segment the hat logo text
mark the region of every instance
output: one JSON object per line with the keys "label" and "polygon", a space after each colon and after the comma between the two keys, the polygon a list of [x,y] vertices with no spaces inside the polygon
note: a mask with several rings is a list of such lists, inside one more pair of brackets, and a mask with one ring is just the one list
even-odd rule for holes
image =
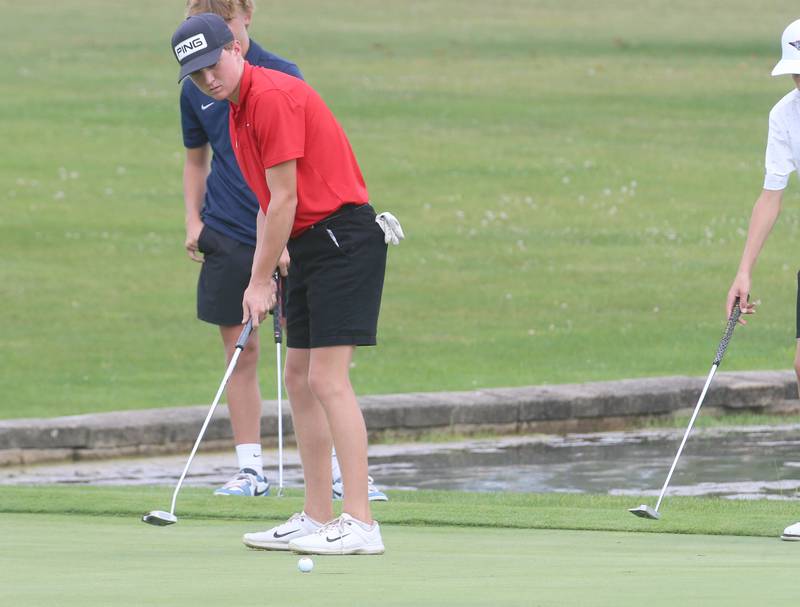
{"label": "hat logo text", "polygon": [[201,50],[208,47],[204,34],[200,33],[181,42],[174,47],[175,53],[178,60],[181,61],[188,56]]}

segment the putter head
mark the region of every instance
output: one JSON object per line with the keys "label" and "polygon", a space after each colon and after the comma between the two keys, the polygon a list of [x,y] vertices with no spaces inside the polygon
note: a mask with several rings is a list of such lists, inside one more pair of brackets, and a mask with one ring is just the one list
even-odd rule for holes
{"label": "putter head", "polygon": [[155,526],[167,526],[177,522],[177,517],[171,513],[163,511],[152,511],[142,516],[142,521]]}
{"label": "putter head", "polygon": [[660,519],[660,516],[658,512],[652,508],[643,504],[638,507],[629,509],[628,511],[637,516],[642,518],[646,518],[656,520]]}

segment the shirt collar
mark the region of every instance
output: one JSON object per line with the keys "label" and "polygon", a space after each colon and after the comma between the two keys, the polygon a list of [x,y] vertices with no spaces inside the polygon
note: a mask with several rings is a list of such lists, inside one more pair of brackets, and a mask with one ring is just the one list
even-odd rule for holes
{"label": "shirt collar", "polygon": [[245,60],[244,63],[243,71],[239,86],[238,103],[235,104],[231,102],[232,107],[236,107],[240,106],[244,103],[249,92],[252,78],[252,72],[253,68],[251,64]]}
{"label": "shirt collar", "polygon": [[260,54],[261,49],[257,43],[251,38],[249,42],[249,48],[247,53],[244,58],[247,61],[252,64],[256,63],[254,60],[258,54]]}

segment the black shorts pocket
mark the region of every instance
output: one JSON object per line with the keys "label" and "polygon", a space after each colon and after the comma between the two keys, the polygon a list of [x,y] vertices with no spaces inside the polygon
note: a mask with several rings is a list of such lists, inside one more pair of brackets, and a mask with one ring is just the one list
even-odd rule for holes
{"label": "black shorts pocket", "polygon": [[199,252],[205,253],[210,252],[206,242],[206,238],[208,231],[208,227],[204,224],[198,237],[197,244]]}
{"label": "black shorts pocket", "polygon": [[341,217],[335,218],[326,228],[327,236],[340,252],[348,256],[357,254],[365,248],[371,246],[373,240],[378,239],[382,241],[383,233],[375,221],[375,214],[369,205],[364,205]]}

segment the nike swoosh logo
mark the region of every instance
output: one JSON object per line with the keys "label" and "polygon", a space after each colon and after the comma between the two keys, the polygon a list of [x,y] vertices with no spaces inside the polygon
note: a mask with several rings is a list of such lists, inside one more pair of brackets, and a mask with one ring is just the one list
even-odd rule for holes
{"label": "nike swoosh logo", "polygon": [[267,487],[265,490],[261,491],[260,492],[257,488],[254,492],[254,496],[258,497],[259,496],[266,494],[268,492],[269,488]]}
{"label": "nike swoosh logo", "polygon": [[215,102],[210,102],[212,103],[205,104],[201,104],[201,110],[204,111],[213,105],[214,105]]}
{"label": "nike swoosh logo", "polygon": [[331,543],[337,541],[338,541],[350,535],[351,534],[344,534],[340,536],[335,538],[330,538],[326,537],[327,542]]}
{"label": "nike swoosh logo", "polygon": [[289,532],[284,534],[279,534],[276,530],[273,534],[274,539],[279,539],[287,536],[297,532],[299,530],[293,530]]}

